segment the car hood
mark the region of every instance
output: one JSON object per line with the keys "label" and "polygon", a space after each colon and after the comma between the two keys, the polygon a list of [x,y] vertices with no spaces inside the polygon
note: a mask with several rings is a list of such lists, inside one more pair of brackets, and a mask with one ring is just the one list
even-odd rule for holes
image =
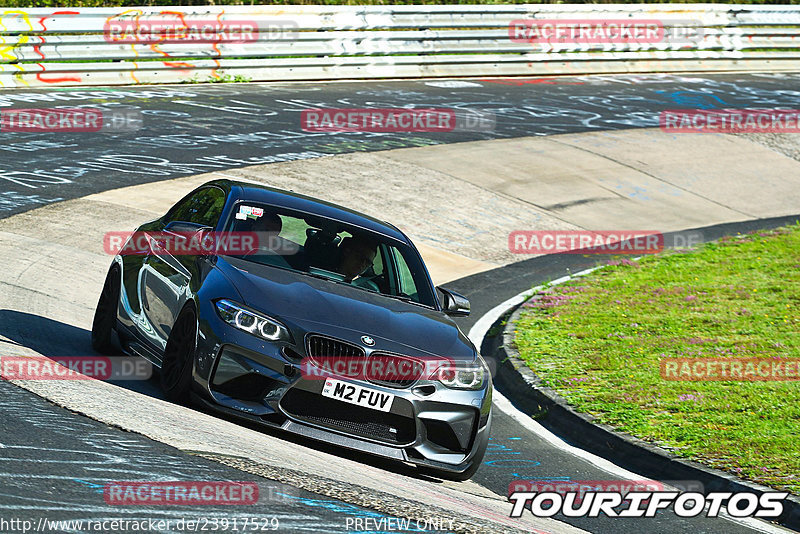
{"label": "car hood", "polygon": [[411,304],[367,291],[278,268],[230,257],[218,258],[217,267],[223,271],[242,296],[246,305],[284,322],[293,332],[296,341],[300,344],[305,333],[312,332],[342,339],[362,346],[361,337],[367,335],[375,340],[374,350],[402,353],[411,356],[441,356],[461,360],[473,360],[476,352],[472,344],[449,317],[439,311]]}

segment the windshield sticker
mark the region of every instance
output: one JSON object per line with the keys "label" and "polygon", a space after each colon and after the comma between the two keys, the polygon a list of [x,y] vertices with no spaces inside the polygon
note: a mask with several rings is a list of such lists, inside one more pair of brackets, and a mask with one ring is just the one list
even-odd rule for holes
{"label": "windshield sticker", "polygon": [[256,219],[263,216],[263,209],[259,208],[241,205],[239,211],[235,216],[236,219],[245,220],[249,218]]}

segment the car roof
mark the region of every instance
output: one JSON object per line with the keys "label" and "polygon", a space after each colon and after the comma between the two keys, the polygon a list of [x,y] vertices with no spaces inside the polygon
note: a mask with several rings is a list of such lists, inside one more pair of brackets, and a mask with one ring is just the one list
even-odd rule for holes
{"label": "car roof", "polygon": [[231,180],[214,180],[203,185],[215,185],[221,187],[230,193],[233,201],[250,201],[279,206],[328,218],[388,236],[407,244],[411,244],[409,238],[393,225],[389,223],[348,208],[312,197],[285,190],[254,183]]}

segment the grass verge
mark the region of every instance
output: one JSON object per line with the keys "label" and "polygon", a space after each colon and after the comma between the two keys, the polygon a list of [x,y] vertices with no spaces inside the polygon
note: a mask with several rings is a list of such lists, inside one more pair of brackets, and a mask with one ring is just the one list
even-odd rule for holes
{"label": "grass verge", "polygon": [[800,224],[770,231],[728,237],[691,251],[670,251],[637,260],[612,261],[608,267],[562,285],[552,287],[525,303],[523,312],[515,327],[517,348],[531,369],[576,409],[594,415],[601,422],[668,449],[679,456],[689,458],[758,483],[800,494],[800,381],[669,381],[662,378],[660,362],[672,358],[800,358]]}

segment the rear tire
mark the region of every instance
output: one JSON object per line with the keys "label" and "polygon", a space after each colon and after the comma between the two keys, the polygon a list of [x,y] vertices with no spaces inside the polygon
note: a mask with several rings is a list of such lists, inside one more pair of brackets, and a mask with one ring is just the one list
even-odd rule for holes
{"label": "rear tire", "polygon": [[113,333],[116,326],[117,314],[120,292],[120,277],[118,268],[112,267],[107,274],[101,294],[98,302],[93,320],[91,334],[91,343],[94,350],[102,354],[111,354],[117,352],[113,343]]}
{"label": "rear tire", "polygon": [[167,399],[173,402],[181,404],[188,404],[190,399],[191,384],[194,359],[196,351],[197,333],[197,320],[195,312],[191,307],[187,307],[179,315],[173,327],[165,348],[160,374],[160,383]]}

